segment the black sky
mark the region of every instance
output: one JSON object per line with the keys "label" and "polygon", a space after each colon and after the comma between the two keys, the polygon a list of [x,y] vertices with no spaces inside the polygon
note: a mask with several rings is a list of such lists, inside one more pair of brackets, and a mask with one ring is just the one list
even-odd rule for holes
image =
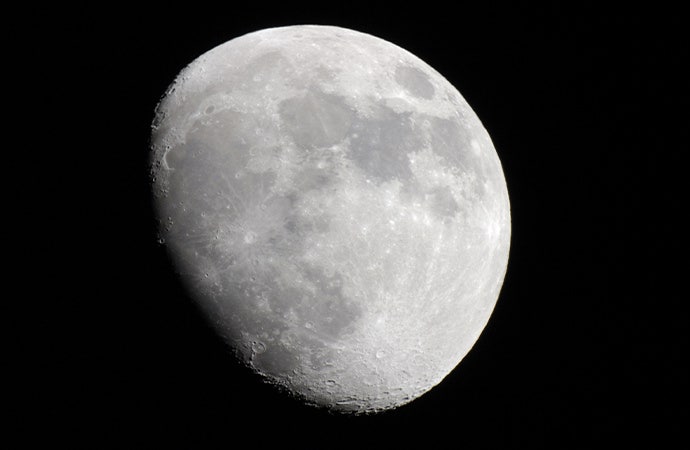
{"label": "black sky", "polygon": [[[53,81],[41,103],[63,117],[54,137],[69,155],[56,189],[66,189],[62,207],[51,208],[65,242],[78,244],[53,261],[56,279],[49,307],[35,317],[38,329],[51,332],[35,359],[38,373],[50,374],[30,397],[39,404],[25,422],[40,423],[45,435],[90,447],[240,447],[245,437],[257,447],[346,448],[415,448],[588,448],[603,442],[621,445],[646,441],[659,445],[687,435],[680,415],[687,414],[687,318],[678,289],[680,261],[673,259],[683,206],[681,156],[687,149],[687,97],[681,96],[681,65],[688,59],[682,14],[656,6],[604,10],[599,5],[562,8],[467,6],[424,13],[409,5],[356,7],[346,2],[336,8],[211,6],[194,4],[185,13],[150,14],[143,10],[85,10],[35,11],[27,20],[43,35],[43,45],[24,55],[41,58]],[[494,314],[474,349],[440,386],[403,408],[376,416],[355,418],[327,415],[287,400],[236,367],[220,341],[209,330],[168,269],[165,257],[157,246],[147,190],[147,145],[154,106],[179,70],[201,53],[234,37],[266,27],[304,23],[337,25],[376,35],[411,51],[444,75],[465,97],[490,133],[504,168],[511,199],[513,234],[508,273]]]}

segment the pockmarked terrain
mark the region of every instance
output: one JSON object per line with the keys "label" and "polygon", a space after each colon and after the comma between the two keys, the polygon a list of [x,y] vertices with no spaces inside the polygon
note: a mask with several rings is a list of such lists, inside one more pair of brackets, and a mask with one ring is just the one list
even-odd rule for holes
{"label": "pockmarked terrain", "polygon": [[488,134],[461,94],[444,78],[416,56],[384,40],[352,30],[326,26],[294,26],[257,31],[229,41],[202,55],[180,73],[157,108],[152,134],[151,174],[161,238],[188,290],[241,361],[265,379],[310,404],[344,412],[375,412],[403,405],[437,385],[469,352],[487,323],[498,297],[508,261],[511,225],[509,199],[501,164]]}

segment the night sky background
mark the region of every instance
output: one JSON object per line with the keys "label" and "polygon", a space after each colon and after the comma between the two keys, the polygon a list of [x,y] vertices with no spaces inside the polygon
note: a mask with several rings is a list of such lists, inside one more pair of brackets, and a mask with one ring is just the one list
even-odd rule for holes
{"label": "night sky background", "polygon": [[[680,289],[687,259],[678,258],[686,208],[682,159],[688,148],[688,104],[680,86],[688,84],[680,69],[688,57],[684,14],[657,6],[605,10],[592,4],[568,8],[504,7],[458,3],[456,11],[442,6],[364,6],[343,2],[328,8],[258,5],[241,9],[229,2],[225,8],[195,3],[181,13],[98,7],[34,11],[25,18],[44,42],[24,55],[41,60],[43,82],[54,86],[41,93],[41,104],[61,117],[52,133],[64,153],[47,208],[60,233],[42,250],[62,257],[50,259],[50,295],[41,295],[47,306],[32,313],[32,327],[43,337],[40,351],[30,350],[36,382],[23,394],[30,413],[15,417],[31,430],[26,436],[73,444],[73,448],[587,448],[604,443],[614,444],[687,442],[687,317]],[[263,28],[293,24],[329,24],[369,33],[405,48],[435,68],[460,91],[489,131],[504,168],[512,206],[512,245],[506,280],[490,322],[469,355],[439,386],[406,406],[375,416],[349,417],[309,409],[281,395],[238,367],[175,279],[156,237],[148,190],[147,148],[154,107],[177,73],[197,56],[234,37]]]}

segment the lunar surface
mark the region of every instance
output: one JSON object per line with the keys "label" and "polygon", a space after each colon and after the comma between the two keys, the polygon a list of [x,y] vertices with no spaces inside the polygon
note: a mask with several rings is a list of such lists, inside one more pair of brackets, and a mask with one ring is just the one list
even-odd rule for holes
{"label": "lunar surface", "polygon": [[161,237],[186,288],[239,359],[259,376],[309,404],[341,412],[364,413],[390,409],[409,402],[436,386],[468,353],[488,321],[497,300],[507,266],[511,228],[509,198],[500,161],[487,132],[460,93],[428,64],[398,46],[367,34],[331,26],[294,26],[261,30],[233,39],[200,56],[181,72],[157,107],[151,139],[151,175]]}

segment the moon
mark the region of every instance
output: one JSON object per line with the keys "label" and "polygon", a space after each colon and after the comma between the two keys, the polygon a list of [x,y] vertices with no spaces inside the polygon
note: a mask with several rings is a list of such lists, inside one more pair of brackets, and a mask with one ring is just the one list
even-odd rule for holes
{"label": "moon", "polygon": [[201,55],[180,73],[157,106],[151,137],[151,181],[160,237],[183,284],[239,360],[262,378],[305,403],[343,413],[370,413],[396,408],[424,394],[444,379],[469,352],[487,323],[497,301],[507,267],[511,233],[509,197],[501,164],[487,131],[460,93],[439,73],[410,52],[372,35],[333,26],[291,26],[261,30],[231,40]]}

